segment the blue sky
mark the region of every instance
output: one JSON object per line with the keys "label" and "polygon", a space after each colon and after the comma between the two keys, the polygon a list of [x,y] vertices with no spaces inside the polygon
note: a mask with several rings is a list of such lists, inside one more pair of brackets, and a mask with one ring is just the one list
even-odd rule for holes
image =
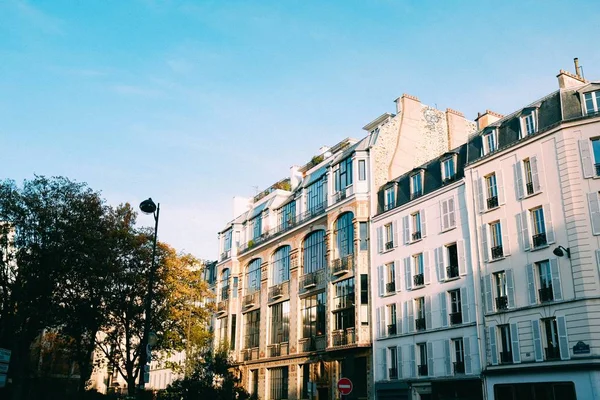
{"label": "blue sky", "polygon": [[[2,151],[1,177],[21,181],[36,174],[68,176],[101,191],[110,204],[140,201],[150,196],[161,203],[160,239],[202,258],[215,258],[218,254],[216,233],[232,216],[232,196],[249,196],[288,175],[290,165],[306,163],[322,145],[332,145],[346,137],[363,137],[362,126],[384,112],[393,112],[393,100],[404,92],[417,96],[427,105],[460,110],[471,119],[486,108],[505,114],[556,89],[556,75],[559,69],[573,70],[573,57],[578,57],[588,79],[600,79],[600,57],[597,35],[600,7],[597,0],[579,0],[575,8],[562,1],[403,1],[397,0],[343,1],[190,1],[131,0],[127,1],[32,1],[0,0],[0,147]],[[141,216],[140,223],[151,225],[151,217]]]}

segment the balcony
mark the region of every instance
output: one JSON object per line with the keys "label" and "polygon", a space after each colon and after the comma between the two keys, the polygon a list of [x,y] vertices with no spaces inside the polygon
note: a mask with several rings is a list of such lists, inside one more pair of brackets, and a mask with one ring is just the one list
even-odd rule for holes
{"label": "balcony", "polygon": [[338,192],[334,194],[334,202],[336,203],[346,199],[348,195],[345,188],[343,189],[342,189]]}
{"label": "balcony", "polygon": [[267,347],[268,356],[271,357],[276,357],[289,355],[289,345],[287,342],[283,342],[285,343],[272,344]]}
{"label": "balcony", "polygon": [[500,296],[495,299],[496,301],[496,309],[499,310],[507,310],[508,308],[508,300],[507,296]]}
{"label": "balcony", "polygon": [[307,221],[311,219],[324,213],[327,206],[327,202],[323,200],[323,202],[319,204],[300,214],[299,223]]}
{"label": "balcony", "polygon": [[229,285],[225,286],[224,285],[221,289],[221,300],[228,300],[229,298]]}
{"label": "balcony", "polygon": [[385,288],[385,293],[387,294],[391,294],[395,293],[396,290],[395,285],[395,281],[391,281],[391,282],[386,283]]}
{"label": "balcony", "polygon": [[422,238],[421,233],[421,231],[416,231],[412,233],[412,241],[416,241],[421,239]]}
{"label": "balcony", "polygon": [[321,335],[319,336],[314,336],[307,338],[303,338],[299,340],[302,351],[305,352],[320,351],[325,350],[327,342],[327,336]]}
{"label": "balcony", "polygon": [[416,318],[415,321],[415,327],[417,331],[421,331],[426,330],[426,322],[425,318]]}
{"label": "balcony", "polygon": [[453,175],[446,177],[443,180],[443,185],[445,185],[455,181],[456,180],[456,176],[454,173]]}
{"label": "balcony", "polygon": [[495,260],[499,259],[504,257],[502,244],[491,248],[492,259]]}
{"label": "balcony", "polygon": [[419,365],[417,366],[418,370],[418,375],[421,376],[427,376],[428,374],[428,368],[427,364],[423,364],[425,365]]}
{"label": "balcony", "polygon": [[286,222],[280,224],[269,231],[269,236],[272,237],[278,236],[278,235],[283,233],[291,229],[297,225],[297,219],[295,215],[289,215],[287,221],[284,221]]}
{"label": "balcony", "polygon": [[387,332],[388,336],[395,335],[397,334],[397,326],[394,322],[394,324],[391,324],[387,325]]}
{"label": "balcony", "polygon": [[450,321],[451,325],[455,325],[462,324],[463,320],[462,319],[462,313],[460,312],[449,313]]}
{"label": "balcony", "polygon": [[217,313],[220,314],[224,314],[228,312],[229,305],[229,301],[230,300],[226,299],[218,302],[217,307]]}
{"label": "balcony", "polygon": [[393,241],[389,241],[385,243],[385,250],[388,251],[386,250],[391,250],[393,247]]}
{"label": "balcony", "polygon": [[320,288],[324,287],[324,282],[326,281],[325,270],[324,268],[315,271],[306,273],[300,277],[299,282],[299,292],[304,293]]}
{"label": "balcony", "polygon": [[423,192],[421,191],[415,191],[417,192],[412,192],[410,196],[410,200],[413,200],[417,198],[422,196],[423,194]]}
{"label": "balcony", "polygon": [[355,331],[354,327],[350,328],[346,328],[345,330],[337,330],[332,332],[332,342],[334,347],[350,345],[356,343],[356,338]]}
{"label": "balcony", "polygon": [[392,380],[398,379],[398,369],[396,368],[390,368],[388,369],[389,379]]}
{"label": "balcony", "polygon": [[423,273],[419,273],[421,274],[415,274],[413,277],[413,282],[415,287],[423,286],[424,284],[424,277]]}
{"label": "balcony", "polygon": [[546,360],[556,360],[560,359],[560,351],[558,346],[554,346],[550,345],[545,349]]}
{"label": "balcony", "polygon": [[535,235],[534,234],[532,238],[533,240],[533,247],[536,248],[542,247],[547,245],[547,239],[545,231],[544,233],[540,233]]}
{"label": "balcony", "polygon": [[552,285],[548,285],[547,287],[542,287],[542,288],[538,290],[540,301],[541,302],[549,302],[554,300],[553,298],[553,294]]}
{"label": "balcony", "polygon": [[499,203],[498,202],[498,197],[496,196],[492,196],[487,199],[487,208],[488,210],[491,209],[498,207]]}
{"label": "balcony", "polygon": [[513,362],[512,352],[510,351],[504,351],[500,352],[500,362],[503,364],[512,364]]}
{"label": "balcony", "polygon": [[261,305],[260,304],[260,293],[261,292],[257,291],[250,294],[248,294],[244,297],[242,302],[242,306],[247,309],[250,308]]}
{"label": "balcony", "polygon": [[287,281],[280,284],[269,287],[269,293],[268,302],[272,302],[284,297],[288,297],[289,295],[289,281]]}
{"label": "balcony", "polygon": [[259,357],[259,348],[257,347],[255,348],[247,348],[242,350],[242,355],[243,361],[248,361],[257,360]]}
{"label": "balcony", "polygon": [[532,182],[528,182],[527,184],[526,182],[526,189],[527,195],[532,195],[534,192],[533,184]]}
{"label": "balcony", "polygon": [[342,275],[351,271],[353,271],[354,263],[354,256],[355,255],[351,254],[339,259],[335,259],[332,263],[332,275],[335,277]]}
{"label": "balcony", "polygon": [[355,305],[355,295],[354,293],[350,293],[343,296],[338,297],[334,298],[335,304],[335,308],[338,309],[342,309],[352,307]]}
{"label": "balcony", "polygon": [[454,374],[464,374],[465,372],[465,368],[464,361],[459,361],[461,362],[453,362],[454,370]]}
{"label": "balcony", "polygon": [[596,176],[600,176],[600,163],[596,163],[598,164],[595,164],[595,168]]}
{"label": "balcony", "polygon": [[226,259],[230,258],[231,254],[231,250],[227,250],[222,253],[221,253],[220,257],[220,261],[222,261]]}
{"label": "balcony", "polygon": [[447,267],[447,278],[450,279],[455,278],[459,276],[459,270],[458,266],[452,266],[452,265]]}

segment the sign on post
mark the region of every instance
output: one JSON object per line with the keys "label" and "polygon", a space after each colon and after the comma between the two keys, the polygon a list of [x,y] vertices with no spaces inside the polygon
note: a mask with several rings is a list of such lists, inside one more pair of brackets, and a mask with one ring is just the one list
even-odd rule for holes
{"label": "sign on post", "polygon": [[342,378],[338,381],[337,385],[338,391],[339,391],[341,395],[347,395],[351,393],[353,388],[353,386],[351,380],[347,378]]}

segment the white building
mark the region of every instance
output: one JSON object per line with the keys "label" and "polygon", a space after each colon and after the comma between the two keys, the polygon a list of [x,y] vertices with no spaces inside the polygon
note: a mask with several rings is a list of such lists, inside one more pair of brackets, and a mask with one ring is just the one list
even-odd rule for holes
{"label": "white building", "polygon": [[372,289],[375,314],[373,351],[375,370],[375,387],[378,400],[391,399],[472,398],[481,398],[482,392],[479,343],[477,329],[479,303],[474,283],[477,279],[473,273],[468,216],[470,204],[465,194],[464,167],[467,155],[467,146],[463,145],[389,182],[379,189],[378,213],[372,219],[372,237],[377,237],[377,246],[372,246]]}
{"label": "white building", "polygon": [[472,203],[471,231],[477,244],[484,302],[486,350],[485,365],[485,390],[488,399],[509,400],[524,398],[543,398],[567,400],[600,398],[600,283],[597,263],[600,244],[599,169],[600,157],[600,84],[589,83],[579,76],[562,71],[558,76],[560,89],[504,118],[489,111],[478,118],[479,132],[469,140],[469,163],[466,169],[467,197]]}

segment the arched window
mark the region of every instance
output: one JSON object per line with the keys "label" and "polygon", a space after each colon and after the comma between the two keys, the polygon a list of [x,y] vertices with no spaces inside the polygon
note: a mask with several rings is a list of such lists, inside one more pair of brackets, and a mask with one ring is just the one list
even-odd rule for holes
{"label": "arched window", "polygon": [[251,261],[247,268],[247,294],[250,294],[260,290],[261,272],[261,265],[262,263],[260,258]]}
{"label": "arched window", "polygon": [[277,285],[287,281],[289,281],[290,267],[290,246],[283,246],[276,250],[274,254],[272,259],[271,278],[271,285]]}
{"label": "arched window", "polygon": [[310,273],[325,268],[326,262],[325,230],[318,230],[306,236],[303,244],[304,264],[303,269],[305,274]]}
{"label": "arched window", "polygon": [[341,215],[337,220],[334,234],[335,236],[337,254],[338,258],[343,258],[354,253],[354,229],[352,221],[354,217],[352,212],[348,212]]}
{"label": "arched window", "polygon": [[221,275],[221,294],[220,296],[221,300],[225,300],[229,299],[230,271],[229,269],[224,269]]}

